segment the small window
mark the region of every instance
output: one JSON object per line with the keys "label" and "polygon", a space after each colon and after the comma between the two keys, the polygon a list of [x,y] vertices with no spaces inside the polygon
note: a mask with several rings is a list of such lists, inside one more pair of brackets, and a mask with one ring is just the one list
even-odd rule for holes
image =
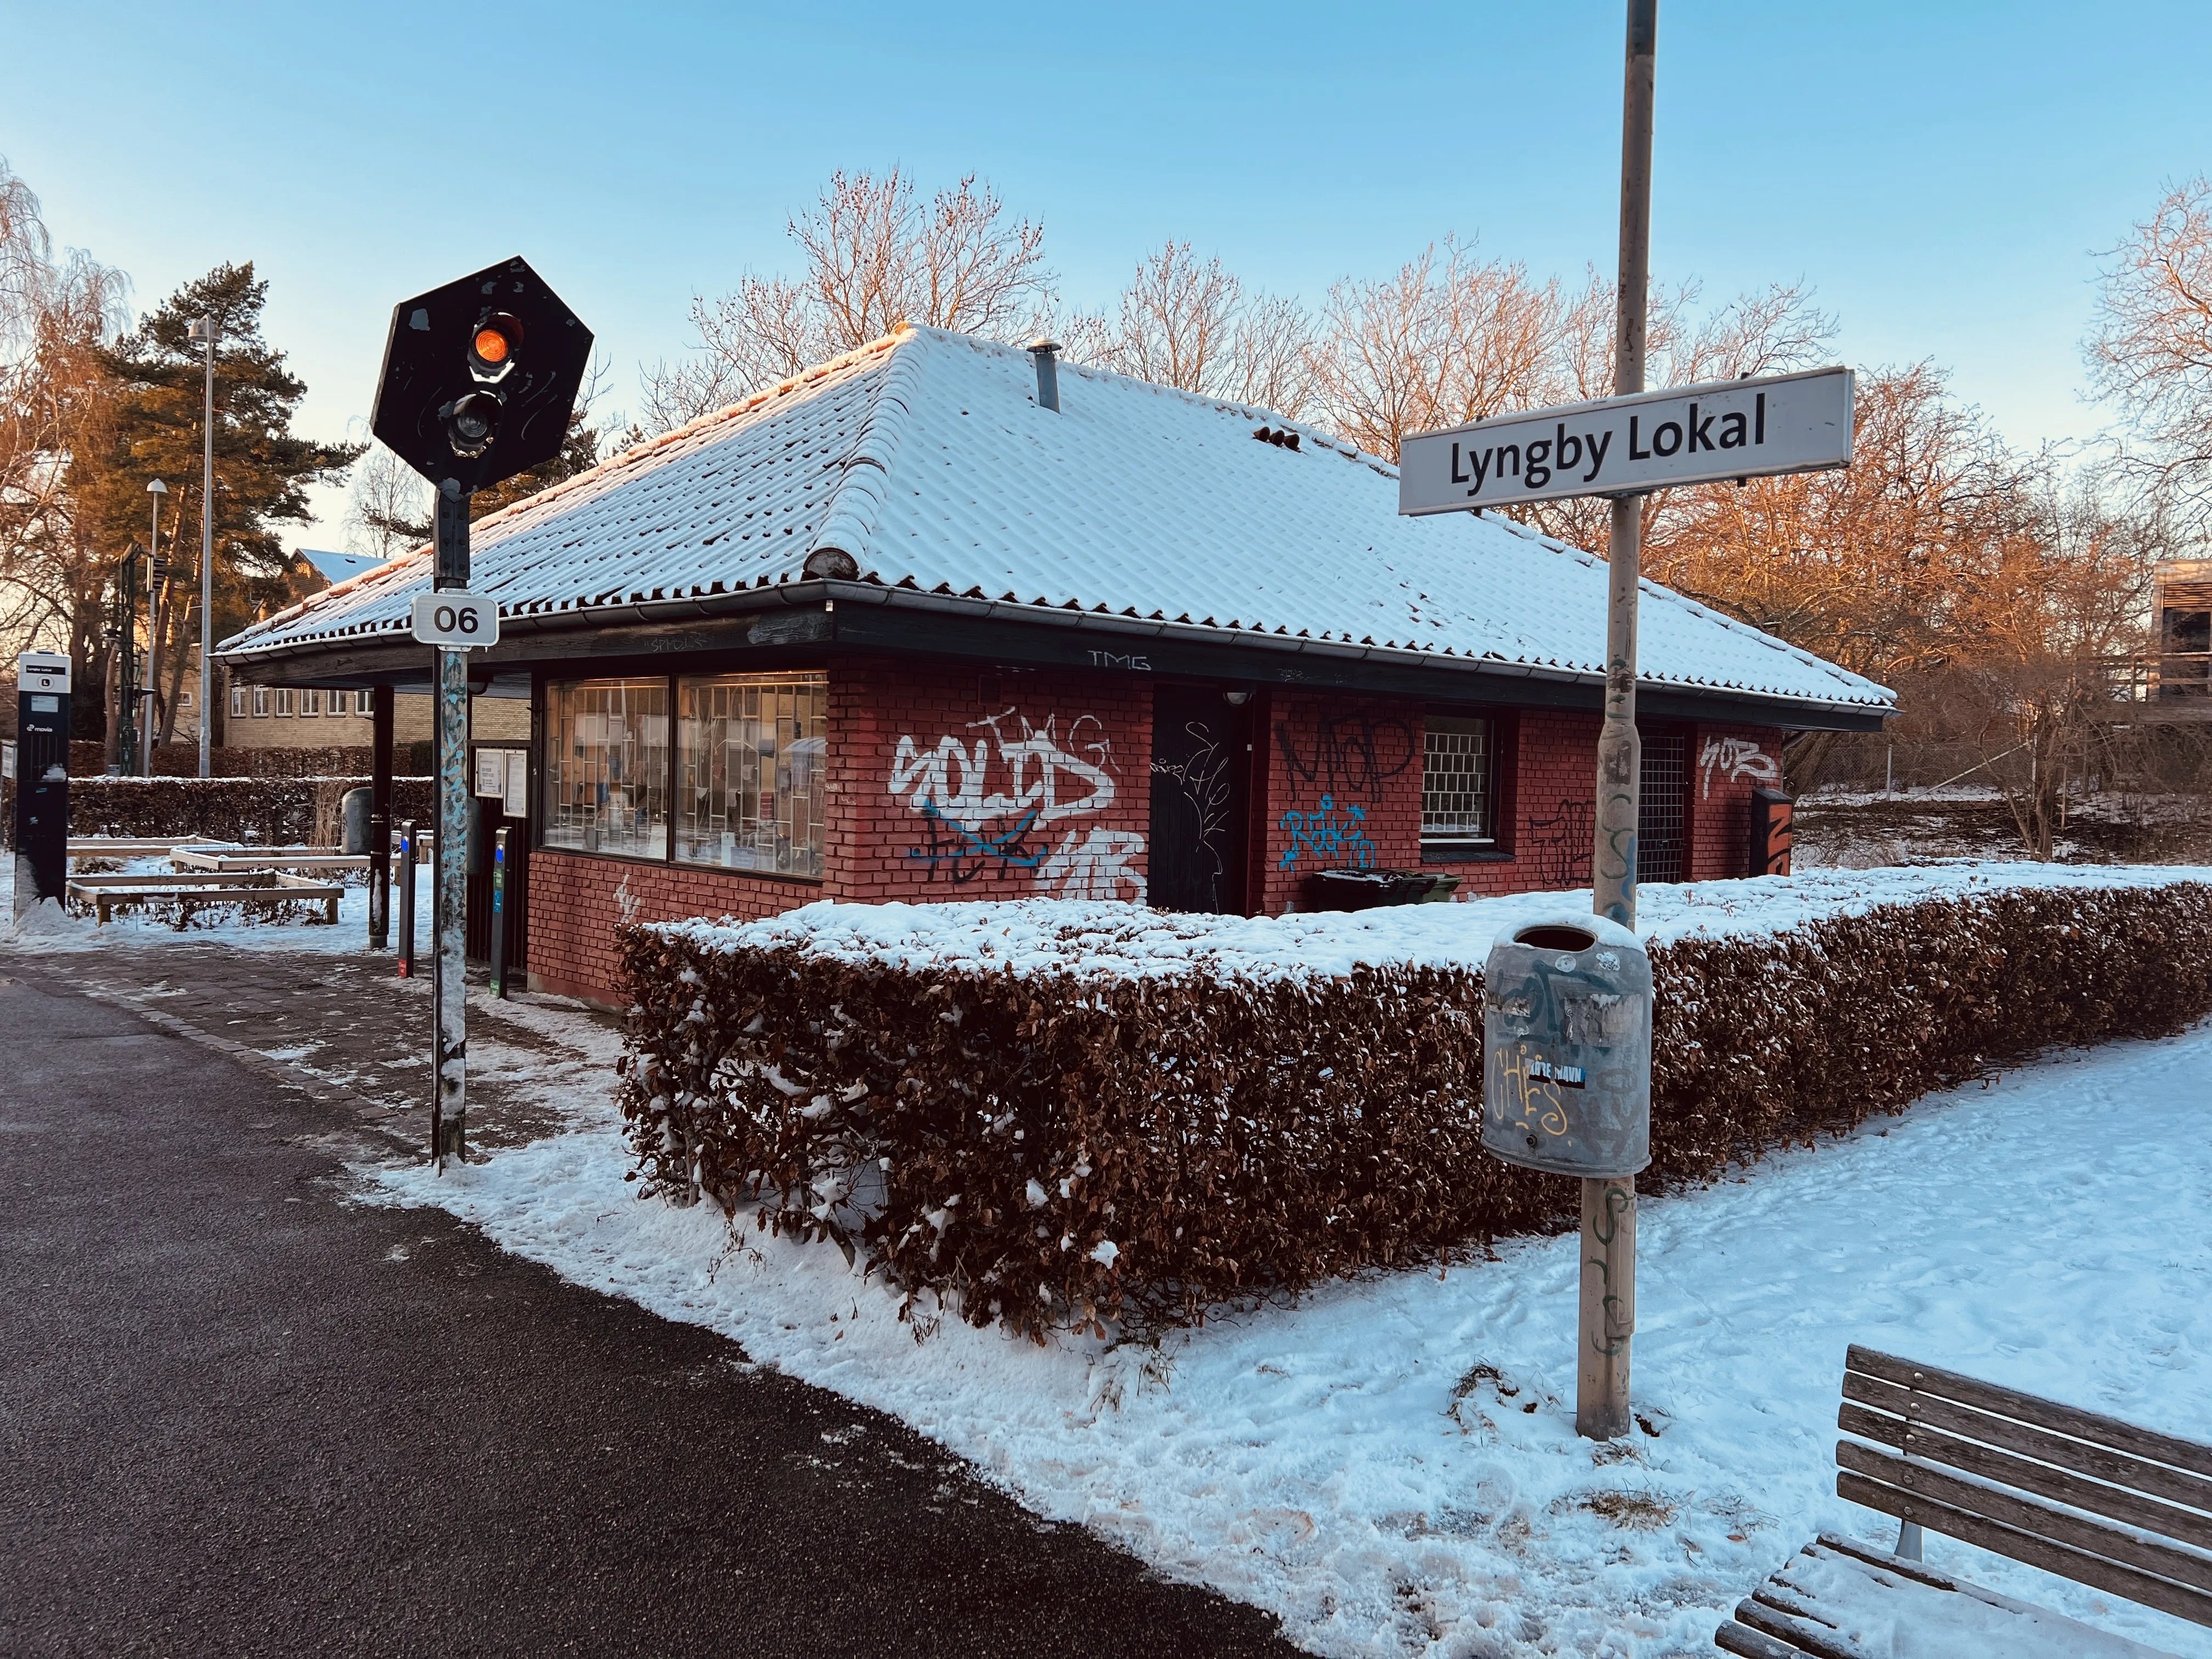
{"label": "small window", "polygon": [[234,684],[229,690],[229,713],[234,719],[247,717],[249,706],[249,688],[243,684]]}
{"label": "small window", "polygon": [[295,715],[296,709],[297,692],[292,688],[286,687],[275,689],[275,714],[280,717]]}
{"label": "small window", "polygon": [[258,685],[252,688],[252,713],[255,717],[268,717],[271,711],[271,700],[270,688]]}
{"label": "small window", "polygon": [[370,690],[358,690],[354,694],[354,713],[358,715],[368,715],[373,714],[374,692]]}
{"label": "small window", "polygon": [[668,857],[669,684],[664,678],[588,680],[551,684],[547,688],[548,728],[544,759],[545,818],[542,845],[591,853],[658,859]]}
{"label": "small window", "polygon": [[679,680],[677,858],[684,861],[803,877],[820,877],[823,867],[827,678],[820,674],[743,675]]}
{"label": "small window", "polygon": [[179,692],[178,705],[180,709],[191,709],[194,704],[194,693],[187,689]]}
{"label": "small window", "polygon": [[322,692],[311,689],[301,691],[300,695],[300,714],[304,717],[319,716],[321,710]]}
{"label": "small window", "polygon": [[1426,720],[1425,732],[1421,838],[1425,845],[1478,845],[1495,843],[1493,728],[1489,720],[1431,715]]}

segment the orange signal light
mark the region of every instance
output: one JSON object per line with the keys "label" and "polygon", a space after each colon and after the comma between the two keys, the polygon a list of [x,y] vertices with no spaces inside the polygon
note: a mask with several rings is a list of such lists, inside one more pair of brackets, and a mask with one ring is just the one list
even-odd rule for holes
{"label": "orange signal light", "polygon": [[509,343],[505,334],[494,327],[483,327],[477,332],[474,341],[474,350],[478,358],[488,364],[497,365],[505,362],[509,354]]}

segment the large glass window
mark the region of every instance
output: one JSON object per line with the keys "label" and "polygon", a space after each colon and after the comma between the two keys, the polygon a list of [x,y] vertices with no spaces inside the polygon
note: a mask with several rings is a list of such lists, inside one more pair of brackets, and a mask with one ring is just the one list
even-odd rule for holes
{"label": "large glass window", "polygon": [[679,679],[678,858],[683,861],[805,877],[823,874],[826,730],[826,680],[820,674],[744,675]]}
{"label": "large glass window", "polygon": [[668,856],[669,684],[665,679],[593,679],[548,685],[544,846],[651,859]]}
{"label": "large glass window", "polygon": [[1425,725],[1421,837],[1425,842],[1491,842],[1496,839],[1493,805],[1493,736],[1492,722],[1482,719],[1430,715]]}

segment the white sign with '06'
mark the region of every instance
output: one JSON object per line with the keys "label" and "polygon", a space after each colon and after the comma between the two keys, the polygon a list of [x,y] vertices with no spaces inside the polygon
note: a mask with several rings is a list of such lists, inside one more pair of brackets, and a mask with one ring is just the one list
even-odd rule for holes
{"label": "white sign with '06'", "polygon": [[413,638],[421,642],[453,649],[488,647],[497,644],[500,617],[496,602],[487,597],[453,589],[418,595],[413,599],[411,620]]}
{"label": "white sign with '06'", "polygon": [[1848,466],[1851,459],[1854,382],[1851,370],[1839,367],[1796,374],[1705,384],[1540,410],[1406,438],[1401,452],[1401,514],[1419,514],[1576,497],[1639,494],[1671,486]]}

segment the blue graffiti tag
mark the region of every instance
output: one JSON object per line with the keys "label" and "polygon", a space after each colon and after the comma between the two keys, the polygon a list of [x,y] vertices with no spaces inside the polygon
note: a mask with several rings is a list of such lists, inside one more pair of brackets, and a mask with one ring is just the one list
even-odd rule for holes
{"label": "blue graffiti tag", "polygon": [[1047,855],[1046,849],[1031,847],[1026,839],[1040,815],[1034,806],[1000,834],[977,834],[947,817],[935,805],[924,803],[920,811],[928,826],[927,848],[906,849],[906,856],[926,866],[933,881],[942,868],[955,884],[964,884],[994,864],[1000,874],[1007,868],[1036,868]]}
{"label": "blue graffiti tag", "polygon": [[1333,860],[1361,868],[1375,867],[1376,850],[1363,828],[1365,814],[1364,805],[1350,804],[1344,810],[1346,816],[1340,817],[1331,794],[1321,796],[1318,811],[1308,814],[1291,810],[1282,817],[1279,827],[1289,831],[1292,839],[1279,860],[1279,868],[1287,869],[1294,866],[1302,848],[1319,859]]}

